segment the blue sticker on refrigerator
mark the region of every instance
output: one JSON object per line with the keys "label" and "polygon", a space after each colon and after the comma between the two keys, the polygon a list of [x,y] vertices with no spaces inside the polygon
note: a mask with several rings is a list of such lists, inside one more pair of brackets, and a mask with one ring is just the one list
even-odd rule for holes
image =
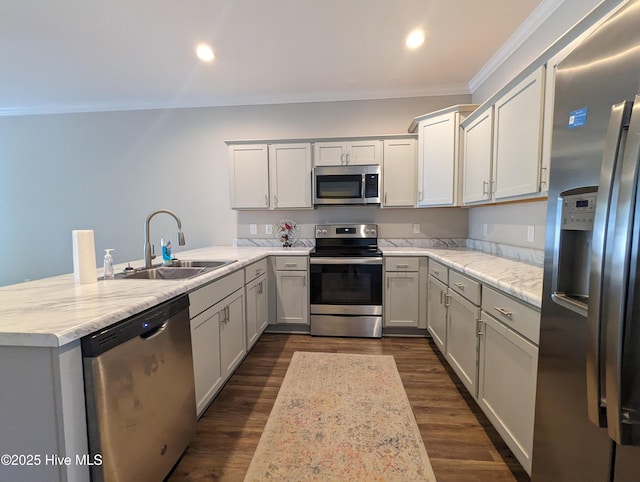
{"label": "blue sticker on refrigerator", "polygon": [[570,129],[582,126],[586,124],[586,120],[587,114],[588,109],[585,107],[580,109],[570,112],[568,126]]}

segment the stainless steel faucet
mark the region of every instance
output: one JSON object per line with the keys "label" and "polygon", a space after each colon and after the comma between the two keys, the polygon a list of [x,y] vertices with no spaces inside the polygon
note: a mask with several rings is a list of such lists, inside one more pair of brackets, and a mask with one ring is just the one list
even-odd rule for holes
{"label": "stainless steel faucet", "polygon": [[178,244],[181,246],[185,245],[185,239],[181,227],[181,220],[174,212],[165,209],[161,209],[151,212],[147,217],[145,223],[145,243],[144,250],[145,268],[150,268],[152,260],[155,258],[155,254],[152,252],[151,245],[149,241],[150,233],[150,220],[156,215],[160,213],[165,213],[171,215],[176,220],[178,229],[177,237],[178,239]]}

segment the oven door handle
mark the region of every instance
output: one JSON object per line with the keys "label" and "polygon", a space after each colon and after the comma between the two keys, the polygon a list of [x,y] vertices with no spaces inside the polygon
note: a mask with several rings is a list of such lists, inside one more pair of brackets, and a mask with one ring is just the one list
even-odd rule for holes
{"label": "oven door handle", "polygon": [[358,257],[354,258],[348,257],[310,257],[310,264],[340,265],[345,264],[373,265],[380,265],[384,262],[382,257]]}

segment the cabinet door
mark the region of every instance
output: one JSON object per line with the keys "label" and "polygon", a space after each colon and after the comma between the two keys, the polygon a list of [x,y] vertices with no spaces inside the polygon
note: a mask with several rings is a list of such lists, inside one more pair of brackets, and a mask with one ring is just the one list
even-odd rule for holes
{"label": "cabinet door", "polygon": [[220,302],[191,320],[191,329],[192,351],[194,370],[195,391],[197,415],[200,416],[221,386],[223,381],[221,372],[220,351],[220,334],[219,329],[223,306]]}
{"label": "cabinet door", "polygon": [[480,308],[474,305],[456,293],[450,291],[447,295],[447,340],[445,357],[462,382],[475,399],[477,396],[478,360],[478,321],[480,317]]}
{"label": "cabinet door", "polygon": [[273,209],[312,208],[311,187],[311,146],[308,142],[299,144],[273,144],[269,146],[269,162],[271,205]]}
{"label": "cabinet door", "polygon": [[384,184],[383,207],[411,207],[415,205],[416,148],[416,139],[402,139],[400,140],[387,140],[383,141],[383,180]]}
{"label": "cabinet door", "polygon": [[417,327],[419,320],[419,274],[416,272],[387,272],[385,276],[386,278],[386,285],[384,309],[384,327]]}
{"label": "cabinet door", "polygon": [[342,165],[346,163],[347,145],[345,142],[316,142],[314,145],[314,161],[313,159],[314,166],[331,166]]}
{"label": "cabinet door", "polygon": [[483,312],[482,317],[483,331],[480,342],[479,383],[478,403],[527,472],[531,474],[531,459],[533,440],[538,355],[538,348],[528,341]]}
{"label": "cabinet door", "polygon": [[360,165],[382,164],[382,158],[383,144],[381,140],[363,140],[361,141],[352,141],[347,144],[347,149],[346,164],[353,165],[357,164]]}
{"label": "cabinet door", "polygon": [[447,114],[424,120],[419,123],[419,156],[418,160],[419,178],[419,187],[418,206],[454,205],[455,201],[455,150],[457,122],[457,114],[453,112]]}
{"label": "cabinet door", "polygon": [[495,104],[493,163],[494,197],[498,199],[535,193],[540,191],[539,175],[541,162],[544,83],[544,65],[530,75],[498,101]]}
{"label": "cabinet door", "polygon": [[220,353],[222,373],[223,378],[226,379],[240,363],[246,353],[245,328],[245,309],[244,290],[240,289],[220,302],[224,305],[223,312],[220,324]]}
{"label": "cabinet door", "polygon": [[463,171],[463,200],[465,204],[491,200],[491,172],[493,132],[493,107],[491,106],[464,128],[463,137],[464,166]]}
{"label": "cabinet door", "polygon": [[445,301],[445,296],[447,293],[447,286],[429,274],[427,282],[427,293],[428,297],[427,310],[427,328],[431,334],[436,345],[444,355],[446,352],[446,329],[447,315]]}
{"label": "cabinet door", "polygon": [[231,207],[235,209],[269,209],[268,153],[267,145],[230,145],[229,149],[230,163],[230,181]]}
{"label": "cabinet door", "polygon": [[266,274],[264,274],[247,284],[245,288],[246,292],[246,327],[247,351],[253,346],[268,324],[267,296],[266,289]]}
{"label": "cabinet door", "polygon": [[309,324],[308,307],[308,275],[307,271],[277,271],[276,276],[276,290],[277,294],[276,319],[277,323]]}

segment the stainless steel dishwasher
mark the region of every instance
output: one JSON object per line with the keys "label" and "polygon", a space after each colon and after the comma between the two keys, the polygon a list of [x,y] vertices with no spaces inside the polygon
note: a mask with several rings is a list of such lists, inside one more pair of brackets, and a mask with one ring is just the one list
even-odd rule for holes
{"label": "stainless steel dishwasher", "polygon": [[196,425],[195,395],[188,304],[188,297],[183,295],[82,339],[89,445],[91,456],[101,455],[103,464],[91,466],[91,476],[93,481],[160,481],[167,476],[194,436]]}

